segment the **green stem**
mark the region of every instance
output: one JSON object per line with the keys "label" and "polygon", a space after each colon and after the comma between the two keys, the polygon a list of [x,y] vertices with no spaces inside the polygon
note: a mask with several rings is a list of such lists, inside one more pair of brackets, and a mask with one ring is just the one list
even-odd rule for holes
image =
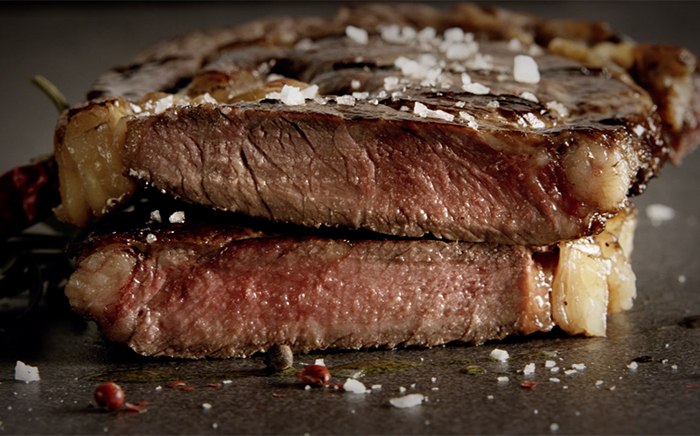
{"label": "green stem", "polygon": [[31,79],[31,83],[38,87],[51,101],[59,112],[60,114],[70,106],[67,101],[63,95],[56,86],[52,84],[49,80],[44,77],[40,75],[36,75]]}

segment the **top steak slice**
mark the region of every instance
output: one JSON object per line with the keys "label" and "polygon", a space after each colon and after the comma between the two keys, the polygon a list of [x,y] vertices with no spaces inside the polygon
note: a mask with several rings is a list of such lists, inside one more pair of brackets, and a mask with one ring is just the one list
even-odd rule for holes
{"label": "top steak slice", "polygon": [[[206,35],[198,34],[160,47],[139,57],[132,68],[115,71],[99,81],[90,96],[103,98],[67,111],[56,130],[56,155],[61,166],[62,218],[81,226],[133,195],[136,178],[185,200],[263,218],[312,226],[341,226],[415,238],[429,233],[439,238],[512,244],[544,245],[600,232],[606,219],[626,207],[628,194],[639,193],[666,159],[679,160],[697,140],[699,109],[694,57],[681,49],[625,43],[598,24],[549,22],[503,11],[462,5],[450,13],[420,6],[376,5],[342,10],[335,19],[286,19],[265,21]],[[540,80],[529,84],[515,78],[514,57],[532,54],[539,69]],[[163,80],[154,71],[176,59],[190,62]],[[182,87],[176,94],[144,93],[144,78],[156,91],[171,91],[174,76]],[[397,25],[432,26],[436,33],[404,31]],[[359,26],[368,32],[367,43],[354,31],[346,25]],[[453,26],[475,32],[476,40],[455,30]],[[313,99],[293,101],[302,89]],[[546,54],[534,42],[548,45]]]}

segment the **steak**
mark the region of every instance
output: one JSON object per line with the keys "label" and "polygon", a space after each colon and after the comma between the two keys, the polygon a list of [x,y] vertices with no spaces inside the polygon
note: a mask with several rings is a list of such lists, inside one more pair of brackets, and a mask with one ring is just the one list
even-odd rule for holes
{"label": "steak", "polygon": [[[678,161],[695,143],[700,115],[694,57],[681,49],[627,43],[597,24],[550,22],[498,10],[462,5],[450,13],[420,6],[372,6],[344,9],[334,19],[284,19],[264,21],[237,28],[186,37],[141,55],[130,68],[115,70],[101,79],[89,95],[102,98],[67,111],[57,129],[56,151],[63,168],[61,218],[81,226],[134,195],[136,179],[189,202],[266,219],[315,227],[362,228],[389,235],[539,246],[600,233],[606,219],[626,208],[629,195],[639,194],[668,158]],[[537,80],[520,77],[514,58],[533,61]],[[159,62],[173,67],[170,75],[158,78]],[[99,147],[87,136],[104,135]],[[141,85],[150,77],[150,90],[146,95]],[[110,168],[110,177],[91,177]],[[187,58],[187,69],[172,63]],[[95,178],[111,181],[95,188]],[[400,25],[424,26],[408,31]],[[192,54],[197,42],[202,50]]]}

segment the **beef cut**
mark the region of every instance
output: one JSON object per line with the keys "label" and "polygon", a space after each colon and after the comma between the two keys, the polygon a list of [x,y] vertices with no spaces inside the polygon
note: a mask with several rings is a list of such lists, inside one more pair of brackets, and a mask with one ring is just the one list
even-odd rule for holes
{"label": "beef cut", "polygon": [[[681,49],[624,42],[598,25],[579,23],[572,28],[527,16],[463,5],[450,12],[418,6],[368,6],[343,10],[334,19],[280,19],[184,38],[138,56],[132,68],[110,72],[98,82],[90,96],[103,98],[69,110],[58,125],[56,141],[64,203],[58,213],[66,220],[82,226],[127,200],[136,190],[135,181],[146,183],[186,201],[266,219],[315,227],[362,228],[389,235],[510,244],[545,245],[599,233],[606,219],[627,207],[628,196],[640,193],[667,159],[679,160],[696,142],[700,109],[694,57]],[[177,93],[170,86],[174,76],[156,76],[161,60],[179,79]],[[200,44],[200,68],[191,67],[195,43]],[[190,66],[176,69],[177,49]],[[152,92],[147,94],[141,88],[146,77]],[[405,30],[404,25],[425,26]]]}
{"label": "beef cut", "polygon": [[[108,231],[94,235],[80,246],[76,272],[71,277],[65,292],[75,310],[98,323],[104,336],[146,355],[188,358],[248,356],[277,344],[288,344],[296,353],[322,349],[350,349],[405,346],[433,346],[453,342],[482,343],[489,340],[550,330],[555,324],[571,333],[605,334],[605,314],[628,308],[634,295],[634,277],[620,272],[629,271],[629,246],[623,248],[634,227],[634,215],[624,216],[614,233],[607,231],[597,237],[549,248],[428,240],[314,236],[310,234],[280,234],[245,227],[196,221],[123,232]],[[623,231],[622,223],[633,225]],[[567,258],[560,260],[560,250]]]}

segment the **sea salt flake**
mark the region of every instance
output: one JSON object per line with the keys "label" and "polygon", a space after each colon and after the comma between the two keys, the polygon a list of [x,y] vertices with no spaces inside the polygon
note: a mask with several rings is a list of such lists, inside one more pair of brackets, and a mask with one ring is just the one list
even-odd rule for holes
{"label": "sea salt flake", "polygon": [[[399,83],[399,78],[395,76],[389,76],[384,78],[384,88],[388,91],[392,91],[398,87]],[[378,98],[382,98],[384,97],[380,97]]]}
{"label": "sea salt flake", "polygon": [[557,378],[551,377],[553,378],[549,378],[549,381],[555,383],[559,383],[561,379]]}
{"label": "sea salt flake", "polygon": [[287,85],[285,84],[280,92],[273,92],[266,94],[265,98],[267,99],[278,100],[282,101],[284,104],[292,106],[299,105],[303,105],[305,102],[305,98],[301,91],[298,87]]}
{"label": "sea salt flake", "polygon": [[638,367],[638,363],[634,361],[627,365],[628,368],[632,370],[636,370]]}
{"label": "sea salt flake", "polygon": [[562,117],[566,117],[570,114],[569,113],[568,109],[562,104],[556,101],[551,101],[546,103],[546,108],[551,111]]}
{"label": "sea salt flake", "polygon": [[645,213],[647,217],[651,222],[652,226],[656,227],[660,225],[665,222],[675,219],[675,210],[668,206],[661,204],[650,204],[645,208]]}
{"label": "sea salt flake", "polygon": [[215,104],[219,103],[208,93],[206,93],[202,95],[202,100],[207,103]]}
{"label": "sea salt flake", "polygon": [[348,25],[345,30],[346,36],[359,44],[364,45],[368,44],[368,34],[366,30],[361,28],[356,27],[351,25]]}
{"label": "sea salt flake", "polygon": [[509,377],[505,376],[501,376],[497,377],[497,382],[500,383],[507,383],[509,381]]}
{"label": "sea salt flake", "polygon": [[520,94],[520,97],[527,100],[532,101],[536,103],[540,103],[539,102],[538,98],[532,93],[527,91]]}
{"label": "sea salt flake", "polygon": [[585,369],[586,367],[586,365],[582,363],[577,363],[579,364],[572,364],[572,368],[578,371],[581,371]]}
{"label": "sea salt flake", "polygon": [[570,370],[566,370],[563,372],[567,375],[569,375],[577,373],[577,370],[573,369],[568,369]]}
{"label": "sea salt flake", "polygon": [[183,211],[179,211],[175,212],[169,216],[169,222],[174,224],[176,223],[181,224],[185,222],[185,212]]}
{"label": "sea salt flake", "polygon": [[490,359],[498,361],[503,362],[507,361],[509,358],[509,354],[507,351],[496,348],[491,351],[490,356],[489,354]]}
{"label": "sea salt flake", "polygon": [[404,396],[392,398],[389,401],[391,405],[397,408],[401,409],[414,407],[420,405],[425,399],[424,395],[417,393],[413,393]]}
{"label": "sea salt flake", "polygon": [[535,373],[535,363],[530,363],[524,367],[523,370],[523,374],[526,375],[530,375],[534,373]]}
{"label": "sea salt flake", "polygon": [[467,121],[467,126],[474,129],[478,129],[478,124],[474,116],[464,111],[460,111],[459,113],[460,117],[461,118]]}
{"label": "sea salt flake", "polygon": [[482,84],[474,82],[475,83],[465,84],[461,87],[464,91],[477,95],[484,95],[489,93],[490,92],[490,88]]}
{"label": "sea salt flake", "polygon": [[155,222],[159,223],[163,221],[162,220],[161,215],[159,210],[155,210],[150,213],[150,219]]}
{"label": "sea salt flake", "polygon": [[646,128],[640,125],[636,125],[633,129],[633,131],[636,135],[640,137],[646,132]]}
{"label": "sea salt flake", "polygon": [[552,368],[556,366],[556,362],[551,360],[547,360],[545,363],[545,368]]}
{"label": "sea salt flake", "polygon": [[523,50],[523,48],[522,44],[520,40],[516,38],[512,38],[514,39],[509,40],[507,47],[509,51],[515,52],[519,52]]}
{"label": "sea salt flake", "polygon": [[301,90],[302,97],[305,99],[313,99],[317,96],[319,87],[317,86],[319,85],[311,85]]}
{"label": "sea salt flake", "polygon": [[345,96],[340,96],[336,97],[336,100],[339,105],[341,105],[354,106],[356,102],[356,98],[350,95],[343,95]]}
{"label": "sea salt flake", "polygon": [[418,115],[423,118],[431,118],[440,119],[448,121],[454,121],[454,115],[453,115],[441,110],[432,110],[428,108],[423,104],[417,101],[414,106],[414,114]]}
{"label": "sea salt flake", "polygon": [[521,119],[522,119],[525,125],[536,129],[543,128],[546,126],[544,122],[537,117],[534,113],[529,112],[524,114],[523,114]]}
{"label": "sea salt flake", "polygon": [[540,83],[540,75],[537,62],[531,56],[525,55],[516,55],[514,59],[514,66],[513,71],[514,79],[516,82],[532,84]]}
{"label": "sea salt flake", "polygon": [[35,381],[40,381],[38,367],[36,367],[24,364],[21,360],[16,362],[14,378],[19,381],[23,381],[27,383]]}
{"label": "sea salt flake", "polygon": [[159,114],[163,112],[167,109],[173,106],[173,95],[169,95],[167,96],[162,98],[157,101],[156,101],[154,110],[155,114]]}
{"label": "sea salt flake", "polygon": [[366,388],[365,385],[357,380],[350,378],[349,377],[343,385],[345,391],[357,394],[361,394],[369,392]]}
{"label": "sea salt flake", "polygon": [[500,107],[500,105],[499,101],[495,100],[491,101],[485,106],[490,109],[496,109]]}
{"label": "sea salt flake", "polygon": [[355,99],[360,100],[365,100],[369,98],[369,92],[353,92],[352,95]]}

